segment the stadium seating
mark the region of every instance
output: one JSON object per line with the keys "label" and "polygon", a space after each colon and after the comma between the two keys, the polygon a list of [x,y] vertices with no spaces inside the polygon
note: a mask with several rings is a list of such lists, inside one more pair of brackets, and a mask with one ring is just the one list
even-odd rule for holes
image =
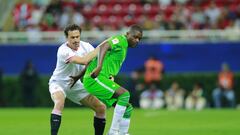
{"label": "stadium seating", "polygon": [[[34,16],[30,13],[34,10],[39,9],[43,12],[41,19],[38,23],[41,31],[56,30],[61,30],[60,24],[62,15],[68,7],[76,12],[75,13],[67,12],[67,16],[77,13],[82,15],[84,19],[84,23],[80,24],[84,29],[87,25],[91,25],[91,29],[108,30],[118,30],[122,28],[120,27],[128,26],[135,23],[139,23],[146,29],[145,27],[148,21],[152,21],[152,25],[151,29],[167,29],[173,30],[177,27],[167,27],[161,23],[163,21],[173,25],[177,25],[175,21],[179,22],[183,24],[181,29],[224,29],[235,26],[240,27],[238,23],[240,19],[240,0],[204,0],[200,1],[192,0],[188,0],[184,3],[180,4],[175,0],[169,0],[172,2],[166,6],[162,5],[159,1],[155,0],[148,1],[140,0],[97,0],[92,3],[88,2],[84,2],[80,3],[73,0],[62,0],[58,1],[54,0],[50,0],[49,5],[41,7],[33,3],[29,3],[23,6],[27,6],[26,11],[22,11],[20,7],[25,3],[20,3],[16,4],[13,14],[15,22],[16,28],[22,27],[26,28],[32,25],[30,20]],[[214,10],[219,13],[217,14],[213,24],[209,24],[208,19],[212,17],[207,15],[207,10]],[[202,17],[203,23],[195,22],[193,18],[195,14],[199,15],[197,17]],[[20,10],[25,17],[21,19],[19,19]],[[42,24],[45,22],[49,28],[42,28]],[[223,17],[220,16],[224,11],[226,15]],[[225,22],[220,21],[225,19]],[[19,21],[24,23],[18,23]],[[213,7],[212,5],[217,5]],[[159,17],[161,18],[159,21]]]}

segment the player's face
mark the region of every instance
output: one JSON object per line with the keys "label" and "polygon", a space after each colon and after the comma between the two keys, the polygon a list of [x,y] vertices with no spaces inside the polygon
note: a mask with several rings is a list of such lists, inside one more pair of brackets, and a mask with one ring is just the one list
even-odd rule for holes
{"label": "player's face", "polygon": [[127,33],[129,47],[133,47],[132,48],[137,46],[138,42],[142,39],[142,33],[138,31],[131,31]]}
{"label": "player's face", "polygon": [[67,36],[68,45],[71,49],[76,50],[78,49],[80,41],[80,32],[78,30],[74,30],[72,31],[68,31],[68,38]]}

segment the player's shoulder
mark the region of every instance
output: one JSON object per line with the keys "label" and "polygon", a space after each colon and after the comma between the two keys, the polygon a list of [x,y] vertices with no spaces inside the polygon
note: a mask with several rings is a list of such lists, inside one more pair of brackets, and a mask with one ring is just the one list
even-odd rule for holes
{"label": "player's shoulder", "polygon": [[67,42],[66,42],[62,44],[61,44],[58,49],[58,52],[64,52],[70,50],[68,51],[72,50],[67,46]]}
{"label": "player's shoulder", "polygon": [[109,38],[112,39],[117,39],[121,40],[122,39],[124,35],[115,35]]}
{"label": "player's shoulder", "polygon": [[81,39],[80,44],[85,45],[91,45],[89,42],[83,41]]}
{"label": "player's shoulder", "polygon": [[86,49],[89,50],[90,48],[90,50],[94,49],[93,44],[92,46],[89,42],[81,41],[80,40],[80,45],[81,47]]}
{"label": "player's shoulder", "polygon": [[84,46],[92,46],[89,42],[81,41],[80,40],[80,44]]}
{"label": "player's shoulder", "polygon": [[124,35],[116,35],[111,37],[107,40],[112,44],[118,44],[124,41],[125,38]]}

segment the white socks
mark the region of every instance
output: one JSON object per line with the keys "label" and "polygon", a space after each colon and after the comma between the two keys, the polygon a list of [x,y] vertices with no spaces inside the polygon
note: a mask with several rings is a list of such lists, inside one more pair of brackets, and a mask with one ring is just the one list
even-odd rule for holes
{"label": "white socks", "polygon": [[119,132],[120,126],[120,124],[123,118],[124,112],[125,114],[126,106],[122,106],[117,104],[115,107],[112,121],[110,130],[109,131],[110,134],[113,133]]}
{"label": "white socks", "polygon": [[51,113],[51,114],[55,114],[61,116],[62,114],[62,112],[61,111],[57,109],[53,109]]}
{"label": "white socks", "polygon": [[129,129],[130,123],[130,118],[122,118],[121,122],[120,123],[120,127],[119,132],[120,130],[120,135],[123,134],[123,135],[127,134]]}

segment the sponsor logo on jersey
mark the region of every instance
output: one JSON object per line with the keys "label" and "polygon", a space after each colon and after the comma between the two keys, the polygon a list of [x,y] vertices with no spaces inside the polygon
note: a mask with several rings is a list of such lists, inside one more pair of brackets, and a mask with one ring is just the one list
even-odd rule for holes
{"label": "sponsor logo on jersey", "polygon": [[116,38],[112,40],[112,43],[115,44],[119,43],[119,40]]}

